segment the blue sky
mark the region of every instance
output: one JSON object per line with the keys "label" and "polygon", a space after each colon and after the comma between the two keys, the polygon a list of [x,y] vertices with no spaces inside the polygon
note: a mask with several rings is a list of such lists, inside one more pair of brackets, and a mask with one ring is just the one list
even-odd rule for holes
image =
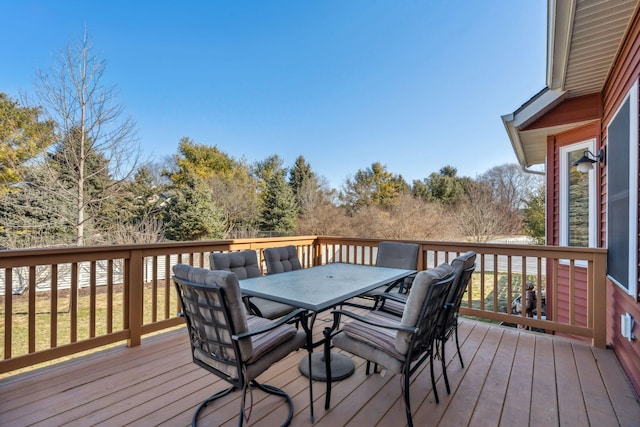
{"label": "blue sky", "polygon": [[378,161],[411,183],[449,164],[457,168],[460,176],[475,177],[496,165],[517,162],[499,116],[512,112],[545,85],[546,23],[546,1],[540,0],[426,1],[407,0],[241,1],[72,1],[0,0],[0,90],[17,99],[22,92],[31,93],[36,68],[47,69],[52,65],[52,55],[82,36],[85,24],[96,51],[107,60],[105,83],[118,85],[120,101],[137,123],[139,141],[146,156],[159,160],[176,152],[179,139],[186,136],[201,144],[216,145],[231,156],[253,162],[278,153],[289,167],[302,154],[315,172],[327,178],[331,186],[338,189],[346,178]]}

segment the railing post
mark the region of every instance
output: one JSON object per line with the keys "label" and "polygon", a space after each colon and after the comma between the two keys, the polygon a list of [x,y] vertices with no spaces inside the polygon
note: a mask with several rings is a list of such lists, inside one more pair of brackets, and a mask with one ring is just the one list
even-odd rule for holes
{"label": "railing post", "polygon": [[593,347],[606,348],[606,314],[607,310],[606,295],[606,254],[596,253],[594,258],[592,280],[591,286],[592,290],[593,312],[591,313],[593,321],[593,336],[592,343]]}
{"label": "railing post", "polygon": [[143,319],[143,258],[141,250],[132,250],[129,261],[128,278],[129,304],[128,308],[129,331],[129,337],[127,342],[129,347],[137,346],[141,344],[142,327]]}

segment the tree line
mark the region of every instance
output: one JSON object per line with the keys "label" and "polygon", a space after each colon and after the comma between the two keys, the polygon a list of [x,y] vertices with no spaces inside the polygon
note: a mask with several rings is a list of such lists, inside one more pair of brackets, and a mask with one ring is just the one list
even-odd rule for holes
{"label": "tree line", "polygon": [[175,154],[159,162],[143,162],[136,134],[136,125],[117,101],[117,87],[105,84],[105,60],[93,52],[90,38],[86,34],[76,43],[71,43],[55,57],[52,69],[36,72],[34,99],[17,100],[0,92],[0,248],[133,243],[250,237],[265,235],[317,234],[396,239],[472,240],[481,242],[500,236],[526,233],[539,241],[544,239],[544,197],[541,177],[525,173],[515,164],[497,165],[475,179],[458,176],[455,166],[447,165],[423,179],[410,183],[378,162],[358,171],[337,189],[330,188],[325,178],[315,172],[303,156],[299,154],[293,165],[286,166],[278,153],[253,163],[231,157],[217,146],[198,143],[187,137],[180,139]]}

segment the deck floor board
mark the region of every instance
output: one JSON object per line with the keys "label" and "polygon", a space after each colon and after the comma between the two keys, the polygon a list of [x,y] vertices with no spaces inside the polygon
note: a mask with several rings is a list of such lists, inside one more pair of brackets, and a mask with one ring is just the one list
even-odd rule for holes
{"label": "deck floor board", "polygon": [[[452,393],[447,395],[438,358],[434,365],[440,402],[436,405],[431,387],[429,364],[425,363],[412,379],[411,400],[414,424],[423,426],[544,425],[611,425],[634,426],[640,418],[640,404],[611,350],[595,349],[584,343],[465,319],[460,326],[460,338],[464,367],[460,366],[453,339],[446,344],[445,360]],[[4,426],[54,426],[71,425],[138,426],[157,425],[182,427],[190,425],[193,413],[201,401],[228,386],[224,382],[191,362],[186,332],[175,330],[147,338],[136,348],[119,347],[0,380],[0,424]],[[406,420],[399,376],[374,374],[365,375],[365,360],[353,356],[357,369],[351,377],[333,384],[330,410],[324,410],[325,382],[314,381],[314,412],[317,426],[376,425],[382,427],[404,425]],[[258,379],[280,387],[292,396],[295,408],[292,426],[310,426],[308,379],[299,374],[298,363],[307,353],[299,350],[273,366]],[[278,425],[286,416],[286,407],[279,398],[254,389],[252,414],[248,425]],[[202,412],[201,425],[236,425],[240,404],[240,392],[235,392],[215,402]],[[321,330],[329,313],[318,317],[317,326]]]}

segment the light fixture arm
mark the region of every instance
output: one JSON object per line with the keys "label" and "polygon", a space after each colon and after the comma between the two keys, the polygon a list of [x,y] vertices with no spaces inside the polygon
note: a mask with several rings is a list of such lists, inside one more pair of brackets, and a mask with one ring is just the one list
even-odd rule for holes
{"label": "light fixture arm", "polygon": [[583,172],[587,172],[592,169],[595,162],[603,163],[605,154],[604,149],[600,149],[597,155],[588,150],[585,150],[582,157],[572,165],[577,166],[578,171]]}

